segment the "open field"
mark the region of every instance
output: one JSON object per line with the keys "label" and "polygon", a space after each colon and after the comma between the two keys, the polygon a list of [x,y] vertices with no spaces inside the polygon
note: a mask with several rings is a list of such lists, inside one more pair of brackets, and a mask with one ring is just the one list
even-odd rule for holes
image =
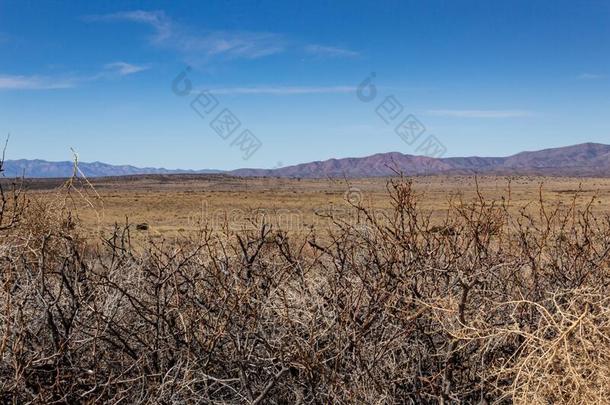
{"label": "open field", "polygon": [[[326,216],[333,215],[338,218],[349,218],[353,213],[352,202],[386,214],[392,207],[387,193],[387,178],[355,179],[322,179],[240,178],[218,175],[169,175],[165,176],[140,176],[91,180],[91,186],[81,183],[75,185],[91,204],[86,203],[80,195],[73,192],[74,204],[86,229],[111,229],[115,223],[124,224],[127,218],[132,225],[145,223],[149,225],[148,233],[152,236],[173,235],[198,229],[204,224],[216,229],[227,223],[234,230],[252,226],[250,220],[264,216],[266,221],[284,230],[298,233],[306,231],[312,226],[327,226]],[[434,220],[442,220],[450,204],[460,201],[471,202],[478,198],[477,188],[484,198],[500,202],[509,199],[514,211],[526,206],[528,210],[539,210],[540,191],[546,204],[572,204],[575,198],[578,206],[583,207],[596,197],[592,210],[597,213],[610,212],[610,178],[512,177],[436,176],[414,178],[414,189],[418,196],[418,203],[421,211],[432,215]],[[29,180],[27,185],[31,199],[44,203],[54,199],[65,182],[61,180]]]}

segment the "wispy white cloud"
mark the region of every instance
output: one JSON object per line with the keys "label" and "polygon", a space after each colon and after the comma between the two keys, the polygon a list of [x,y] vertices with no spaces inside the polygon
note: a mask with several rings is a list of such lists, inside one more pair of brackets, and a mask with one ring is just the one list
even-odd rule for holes
{"label": "wispy white cloud", "polygon": [[602,79],[606,77],[606,75],[589,73],[583,73],[576,77],[580,80],[593,80]]}
{"label": "wispy white cloud", "polygon": [[178,46],[180,50],[190,54],[198,52],[202,52],[210,56],[225,56],[231,58],[239,58],[254,59],[279,53],[284,51],[286,45],[284,39],[279,35],[271,33],[245,32],[234,32],[219,31],[215,32],[211,32],[204,36],[184,36],[177,41],[174,45]]}
{"label": "wispy white cloud", "polygon": [[0,90],[39,90],[62,89],[75,87],[77,80],[73,78],[55,78],[42,76],[6,75],[0,75]]}
{"label": "wispy white cloud", "polygon": [[136,10],[134,11],[126,11],[109,14],[99,15],[90,15],[82,17],[85,21],[100,22],[127,21],[146,24],[154,28],[155,32],[155,36],[153,38],[158,41],[162,40],[171,36],[172,32],[172,23],[163,11],[148,11]]}
{"label": "wispy white cloud", "polygon": [[534,115],[534,112],[523,110],[462,110],[442,109],[440,110],[432,110],[426,111],[426,114],[435,116],[439,116],[463,118],[507,118],[526,117]]}
{"label": "wispy white cloud", "polygon": [[124,76],[133,74],[147,70],[151,67],[147,66],[141,66],[119,61],[120,62],[115,62],[107,64],[103,67],[108,71],[113,72],[121,76]]}
{"label": "wispy white cloud", "polygon": [[209,89],[214,94],[250,94],[254,95],[259,94],[282,95],[316,94],[327,93],[347,93],[355,91],[354,86],[266,86],[262,87],[237,87],[225,88]]}
{"label": "wispy white cloud", "polygon": [[176,23],[162,11],[150,11],[136,10],[104,15],[84,16],[87,21],[101,21],[105,22],[124,21],[145,24],[153,28],[154,32],[149,41],[155,46],[170,48],[183,53],[192,54],[196,53],[203,54],[208,57],[221,56],[232,58],[244,58],[253,59],[278,53],[284,51],[286,43],[283,37],[277,34],[263,32],[229,31],[208,31],[200,33],[194,33]]}
{"label": "wispy white cloud", "polygon": [[96,73],[88,75],[70,75],[56,76],[34,75],[14,75],[0,74],[0,90],[50,90],[74,88],[80,84],[102,80],[106,80],[129,75],[146,70],[148,66],[140,66],[124,62],[114,62],[105,65]]}
{"label": "wispy white cloud", "polygon": [[318,56],[335,57],[356,57],[360,56],[360,53],[355,51],[343,48],[313,44],[305,46],[305,52],[314,55]]}
{"label": "wispy white cloud", "polygon": [[275,33],[265,32],[215,30],[197,30],[181,25],[168,16],[165,12],[160,10],[154,11],[134,10],[136,11],[124,11],[111,14],[84,16],[85,21],[114,22],[129,22],[147,25],[153,30],[153,34],[148,38],[152,45],[173,50],[181,53],[188,57],[206,60],[223,57],[229,59],[241,58],[246,59],[255,59],[281,53],[289,49],[297,49],[313,55],[331,57],[357,57],[359,53],[348,49],[315,44],[304,46],[288,39],[283,35]]}

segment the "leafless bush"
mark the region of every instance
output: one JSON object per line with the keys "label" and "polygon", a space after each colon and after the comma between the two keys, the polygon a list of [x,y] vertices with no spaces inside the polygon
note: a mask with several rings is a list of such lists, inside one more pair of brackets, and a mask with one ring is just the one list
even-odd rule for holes
{"label": "leafless bush", "polygon": [[606,402],[610,394],[610,315],[608,258],[610,235],[609,219],[594,216],[589,208],[549,206],[540,199],[538,215],[511,213],[510,200],[491,202],[480,196],[474,203],[455,202],[440,226],[420,211],[410,181],[396,180],[387,185],[393,213],[382,218],[356,203],[357,222],[334,218],[330,229],[313,231],[308,236],[289,235],[262,222],[253,230],[215,232],[204,228],[197,235],[175,242],[150,242],[145,246],[132,246],[129,225],[118,227],[100,245],[81,239],[76,217],[62,204],[52,207],[26,203],[21,197],[3,199],[0,238],[2,252],[0,336],[0,389],[3,403],[127,402],[132,403],[405,403],[492,402],[547,403]]}

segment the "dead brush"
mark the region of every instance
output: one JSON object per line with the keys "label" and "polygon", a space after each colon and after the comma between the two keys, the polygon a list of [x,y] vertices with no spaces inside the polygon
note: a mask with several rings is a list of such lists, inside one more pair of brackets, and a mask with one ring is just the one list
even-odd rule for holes
{"label": "dead brush", "polygon": [[606,402],[608,397],[609,363],[609,278],[610,224],[606,218],[592,214],[591,206],[550,206],[541,198],[538,209],[516,212],[506,201],[488,201],[479,193],[476,202],[455,201],[439,225],[419,208],[410,181],[398,178],[387,185],[392,210],[379,215],[358,201],[352,204],[354,218],[330,217],[328,229],[314,229],[305,237],[274,228],[261,217],[236,230],[228,222],[215,231],[203,225],[197,235],[169,240],[150,239],[136,247],[131,244],[129,224],[118,225],[100,241],[83,240],[72,206],[13,205],[0,215],[0,244],[3,249],[0,298],[0,397],[5,403],[304,403],[547,403]]}
{"label": "dead brush", "polygon": [[522,342],[519,351],[509,358],[503,367],[499,367],[496,372],[499,380],[510,381],[510,386],[502,388],[504,398],[508,398],[517,403],[545,404],[550,403],[578,404],[585,403],[607,403],[610,397],[610,298],[596,287],[554,293],[543,302],[519,301],[505,303],[517,312],[520,307],[528,307],[540,314],[537,325],[525,325],[496,331],[500,334],[520,336]]}

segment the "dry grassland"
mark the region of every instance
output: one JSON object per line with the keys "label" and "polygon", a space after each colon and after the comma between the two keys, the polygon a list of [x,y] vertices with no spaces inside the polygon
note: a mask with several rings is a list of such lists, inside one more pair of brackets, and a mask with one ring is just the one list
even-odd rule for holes
{"label": "dry grassland", "polygon": [[[92,180],[94,191],[84,183],[78,188],[87,197],[88,203],[74,193],[74,203],[85,228],[92,230],[110,230],[115,223],[148,224],[147,236],[158,237],[188,233],[206,225],[217,230],[227,224],[233,231],[253,227],[252,221],[260,223],[263,219],[278,228],[295,233],[307,232],[311,227],[328,227],[328,216],[352,220],[354,211],[350,203],[361,203],[381,216],[392,210],[387,190],[387,178],[349,180],[335,179],[312,180],[308,179],[235,178],[214,175],[210,176],[149,176]],[[434,222],[443,219],[449,206],[460,201],[471,202],[478,198],[477,189],[486,200],[509,201],[515,211],[524,208],[529,211],[538,211],[540,194],[549,206],[557,204],[570,205],[575,202],[581,209],[595,198],[593,212],[610,212],[610,179],[597,178],[503,177],[432,176],[414,178],[414,188],[418,196],[419,209],[431,215]],[[44,204],[56,198],[61,182],[48,181],[35,184],[29,195],[34,200]]]}

